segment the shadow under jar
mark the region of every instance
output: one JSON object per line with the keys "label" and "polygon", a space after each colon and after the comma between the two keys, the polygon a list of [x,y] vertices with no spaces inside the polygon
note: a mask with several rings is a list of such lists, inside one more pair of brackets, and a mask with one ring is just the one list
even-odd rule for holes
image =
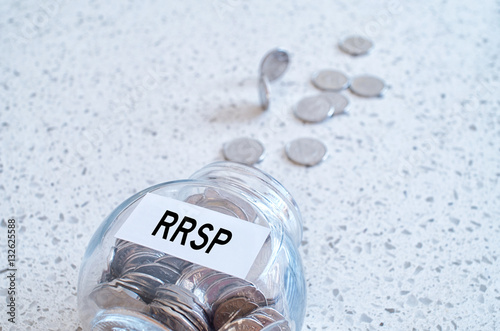
{"label": "shadow under jar", "polygon": [[[300,212],[294,200],[286,189],[272,177],[255,168],[232,162],[217,162],[203,167],[188,179],[159,184],[139,192],[122,203],[105,219],[90,241],[81,266],[78,287],[78,303],[80,316],[84,330],[196,330],[223,331],[256,330],[272,331],[279,330],[300,331],[305,313],[306,289],[301,259],[298,250],[302,237],[302,222]],[[207,267],[176,256],[165,249],[155,249],[115,237],[118,231],[145,197],[151,194],[168,198],[230,216],[236,222],[249,222],[268,229],[269,233],[264,242],[257,247],[257,254],[246,277],[242,278]]]}

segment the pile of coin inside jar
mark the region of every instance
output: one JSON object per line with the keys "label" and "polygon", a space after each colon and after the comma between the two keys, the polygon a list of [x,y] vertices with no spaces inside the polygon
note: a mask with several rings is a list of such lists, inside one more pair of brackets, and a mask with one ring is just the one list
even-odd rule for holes
{"label": "pile of coin inside jar", "polygon": [[[107,268],[103,273],[99,284],[95,287],[90,296],[97,306],[109,312],[132,316],[136,326],[138,320],[146,321],[148,326],[154,325],[157,330],[216,331],[260,330],[291,330],[288,323],[277,307],[278,298],[268,298],[251,282],[189,262],[184,260],[125,240],[117,239],[108,258]],[[203,207],[220,211],[247,221],[253,221],[257,215],[250,208],[246,208],[242,201],[232,201],[215,190],[207,189],[204,193],[190,196],[185,201]],[[126,320],[117,321],[103,317],[94,325],[92,330],[107,330],[115,328],[127,329]]]}
{"label": "pile of coin inside jar", "polygon": [[[385,82],[380,78],[369,75],[358,76],[351,79],[341,72],[336,70],[326,69],[313,73],[311,80],[312,84],[323,92],[301,99],[294,107],[294,115],[303,122],[312,123],[322,122],[332,117],[346,113],[349,102],[348,98],[338,92],[348,89],[356,95],[369,98],[382,96],[386,88]],[[267,110],[270,106],[270,84],[282,76],[286,70],[290,61],[288,53],[284,50],[278,48],[270,51],[262,59],[259,69],[259,81],[258,90],[262,109]],[[299,138],[288,143],[285,147],[285,151],[288,158],[295,163],[306,166],[313,166],[324,160],[327,155],[327,147],[320,140],[313,138]],[[252,165],[263,160],[265,150],[261,142],[255,139],[245,137],[236,139],[223,145],[223,153],[226,160]],[[373,42],[361,36],[351,36],[341,40],[338,46],[341,50],[353,56],[366,55],[373,47]]]}

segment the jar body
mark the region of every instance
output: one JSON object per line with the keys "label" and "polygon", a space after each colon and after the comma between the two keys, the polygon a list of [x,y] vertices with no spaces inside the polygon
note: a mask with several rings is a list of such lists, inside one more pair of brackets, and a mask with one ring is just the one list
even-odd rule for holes
{"label": "jar body", "polygon": [[[116,329],[141,330],[300,330],[304,318],[306,293],[304,276],[298,248],[302,234],[301,216],[297,206],[288,192],[276,180],[254,168],[228,162],[219,162],[204,167],[189,179],[156,185],[140,192],[125,201],[109,215],[94,235],[90,242],[81,266],[78,288],[78,301],[80,317],[85,330],[112,330]],[[156,250],[114,237],[116,233],[148,193],[181,201],[262,226],[269,229],[269,235],[262,246],[246,277],[242,279],[175,257],[164,251]]]}

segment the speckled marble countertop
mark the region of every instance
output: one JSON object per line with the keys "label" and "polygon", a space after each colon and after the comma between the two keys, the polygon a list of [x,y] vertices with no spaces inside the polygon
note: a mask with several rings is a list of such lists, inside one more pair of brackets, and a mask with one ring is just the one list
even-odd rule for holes
{"label": "speckled marble countertop", "polygon": [[[90,237],[107,214],[130,195],[155,183],[184,178],[203,166],[221,158],[221,144],[242,135],[259,139],[267,148],[267,158],[257,166],[282,182],[297,200],[304,216],[305,230],[302,250],[308,286],[307,314],[303,330],[500,330],[500,225],[500,134],[499,99],[500,5],[497,1],[295,1],[281,2],[233,0],[109,2],[48,0],[44,1],[3,1],[0,5],[0,249],[1,268],[6,267],[6,221],[13,216],[18,224],[18,314],[16,327],[7,322],[6,308],[1,308],[0,323],[4,330],[76,330],[79,326],[76,303],[76,289],[79,265]],[[291,107],[303,96],[317,93],[309,80],[311,73],[322,68],[338,69],[351,76],[367,73],[383,77],[390,87],[383,99],[364,99],[345,92],[351,101],[350,114],[316,125],[304,124],[293,117]],[[270,111],[260,111],[256,86],[259,61],[266,51],[278,45],[292,52],[291,68],[273,87]],[[329,146],[330,158],[316,167],[304,168],[287,161],[283,144],[302,135],[321,139]],[[370,37],[376,45],[371,55],[355,58],[342,53],[335,44],[343,36],[356,33]],[[0,302],[6,301],[5,278],[1,279]]]}

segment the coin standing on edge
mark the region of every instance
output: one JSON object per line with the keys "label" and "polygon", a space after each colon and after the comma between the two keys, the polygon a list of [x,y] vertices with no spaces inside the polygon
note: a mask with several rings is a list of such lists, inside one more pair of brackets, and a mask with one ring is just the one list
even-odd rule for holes
{"label": "coin standing on edge", "polygon": [[245,164],[252,165],[259,162],[263,160],[265,150],[263,145],[258,140],[244,137],[245,138],[238,138],[233,140],[228,143],[224,144],[223,149],[223,153],[226,160]]}
{"label": "coin standing on edge", "polygon": [[280,48],[275,48],[270,51],[265,55],[261,61],[259,69],[259,74],[265,76],[271,83],[277,79],[282,76],[287,69],[290,61],[290,58],[288,52]]}
{"label": "coin standing on edge", "polygon": [[377,77],[366,75],[360,76],[353,78],[350,88],[352,92],[360,96],[367,97],[381,97],[386,89],[386,83],[381,79]]}
{"label": "coin standing on edge", "polygon": [[306,166],[313,166],[318,164],[326,158],[327,153],[327,149],[325,145],[320,141],[316,139],[312,138],[300,138],[292,141],[288,143],[285,147],[285,151],[288,158],[292,161],[298,164]]}
{"label": "coin standing on edge", "polygon": [[349,79],[346,75],[339,71],[327,69],[323,70],[317,72],[313,74],[311,80],[314,86],[315,86],[319,89],[327,91],[338,91],[343,90],[349,87],[350,83]]}
{"label": "coin standing on edge", "polygon": [[350,36],[345,38],[339,42],[339,48],[343,51],[351,55],[355,56],[367,54],[373,47],[373,42],[365,37],[359,36]]}
{"label": "coin standing on edge", "polygon": [[270,89],[269,82],[266,76],[262,75],[259,78],[259,82],[258,86],[259,96],[261,107],[263,110],[267,110],[269,108],[270,100]]}
{"label": "coin standing on edge", "polygon": [[328,118],[332,116],[335,110],[332,104],[329,99],[321,94],[313,96],[305,97],[298,102],[294,108],[294,112],[295,116],[302,120],[306,122],[317,123],[323,121]]}

